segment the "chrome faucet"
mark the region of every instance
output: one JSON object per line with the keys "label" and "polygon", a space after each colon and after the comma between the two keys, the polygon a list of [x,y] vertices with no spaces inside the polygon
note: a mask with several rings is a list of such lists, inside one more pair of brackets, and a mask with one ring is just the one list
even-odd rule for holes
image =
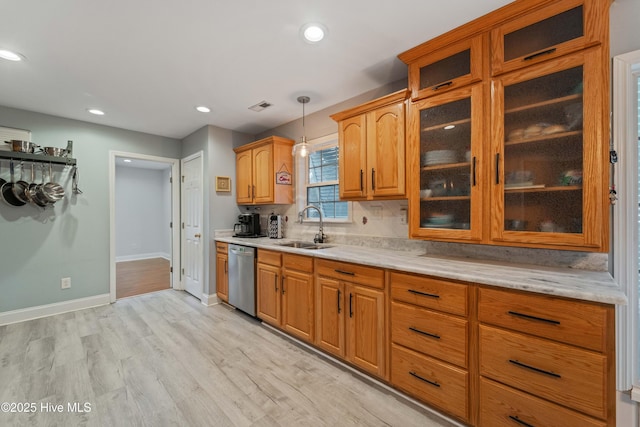
{"label": "chrome faucet", "polygon": [[319,230],[318,234],[316,234],[314,239],[314,243],[323,243],[326,238],[323,232],[323,218],[321,210],[317,207],[313,205],[307,205],[300,211],[298,215],[299,221],[301,223],[303,222],[304,212],[309,209],[314,209],[318,212],[319,216]]}

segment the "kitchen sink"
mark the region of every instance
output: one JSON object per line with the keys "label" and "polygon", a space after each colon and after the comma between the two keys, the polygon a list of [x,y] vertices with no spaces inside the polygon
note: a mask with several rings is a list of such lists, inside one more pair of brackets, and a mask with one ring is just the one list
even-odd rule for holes
{"label": "kitchen sink", "polygon": [[322,245],[310,242],[298,241],[292,241],[294,242],[283,243],[279,244],[279,246],[296,248],[303,249],[308,249],[312,250],[325,249],[331,247],[331,246]]}

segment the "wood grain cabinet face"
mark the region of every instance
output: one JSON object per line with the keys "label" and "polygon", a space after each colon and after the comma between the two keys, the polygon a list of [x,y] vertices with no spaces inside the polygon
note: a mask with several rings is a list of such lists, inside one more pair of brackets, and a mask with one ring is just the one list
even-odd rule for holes
{"label": "wood grain cabinet face", "polygon": [[591,0],[564,0],[552,4],[521,17],[510,21],[494,29],[491,33],[492,55],[492,71],[493,75],[507,72],[561,56],[578,50],[599,44],[602,40],[607,38],[607,29],[609,23],[604,21],[608,13],[609,3],[605,1]]}
{"label": "wood grain cabinet face", "polygon": [[405,197],[405,128],[406,106],[405,99],[408,93],[404,90],[344,112],[330,116],[338,122],[339,144],[339,180],[340,198],[346,200],[369,200],[377,198],[389,199]]}
{"label": "wood grain cabinet face", "polygon": [[280,267],[264,264],[258,262],[256,270],[257,298],[257,317],[270,324],[277,327],[281,327],[281,282]]}
{"label": "wood grain cabinet face", "polygon": [[568,246],[597,249],[608,247],[608,238],[606,176],[608,151],[604,140],[599,139],[605,131],[602,107],[598,102],[603,87],[600,49],[596,48],[556,60],[544,62],[493,80],[493,114],[496,119],[493,128],[494,161],[491,166],[493,178],[491,239],[497,241],[547,245],[559,247]]}
{"label": "wood grain cabinet face", "polygon": [[276,182],[276,172],[293,172],[293,160],[291,152],[294,141],[288,139],[276,137],[270,137],[233,149],[236,153],[236,199],[238,204],[293,204],[293,186]]}
{"label": "wood grain cabinet face", "polygon": [[[225,302],[228,302],[228,255],[225,251],[225,253],[218,252],[216,255],[216,291],[219,298]],[[216,244],[220,246],[220,243]]]}
{"label": "wood grain cabinet face", "polygon": [[317,328],[316,343],[319,347],[341,357],[365,371],[382,378],[386,378],[386,353],[384,271],[380,269],[347,263],[323,260],[316,261],[317,287],[316,299],[318,308],[316,324]]}

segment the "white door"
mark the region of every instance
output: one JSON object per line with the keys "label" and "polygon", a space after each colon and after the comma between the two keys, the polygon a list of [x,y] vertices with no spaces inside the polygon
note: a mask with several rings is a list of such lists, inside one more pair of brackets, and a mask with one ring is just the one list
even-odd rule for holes
{"label": "white door", "polygon": [[203,296],[203,240],[202,235],[203,223],[203,170],[202,153],[200,152],[181,160],[182,180],[182,236],[182,269],[184,288],[188,292],[199,299]]}

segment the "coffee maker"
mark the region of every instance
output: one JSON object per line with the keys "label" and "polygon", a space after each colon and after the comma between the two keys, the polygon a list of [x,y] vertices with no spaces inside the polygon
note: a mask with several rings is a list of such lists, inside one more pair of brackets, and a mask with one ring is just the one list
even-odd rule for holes
{"label": "coffee maker", "polygon": [[234,237],[261,237],[260,224],[260,215],[257,213],[243,213],[238,216],[238,220],[239,222],[234,225]]}

